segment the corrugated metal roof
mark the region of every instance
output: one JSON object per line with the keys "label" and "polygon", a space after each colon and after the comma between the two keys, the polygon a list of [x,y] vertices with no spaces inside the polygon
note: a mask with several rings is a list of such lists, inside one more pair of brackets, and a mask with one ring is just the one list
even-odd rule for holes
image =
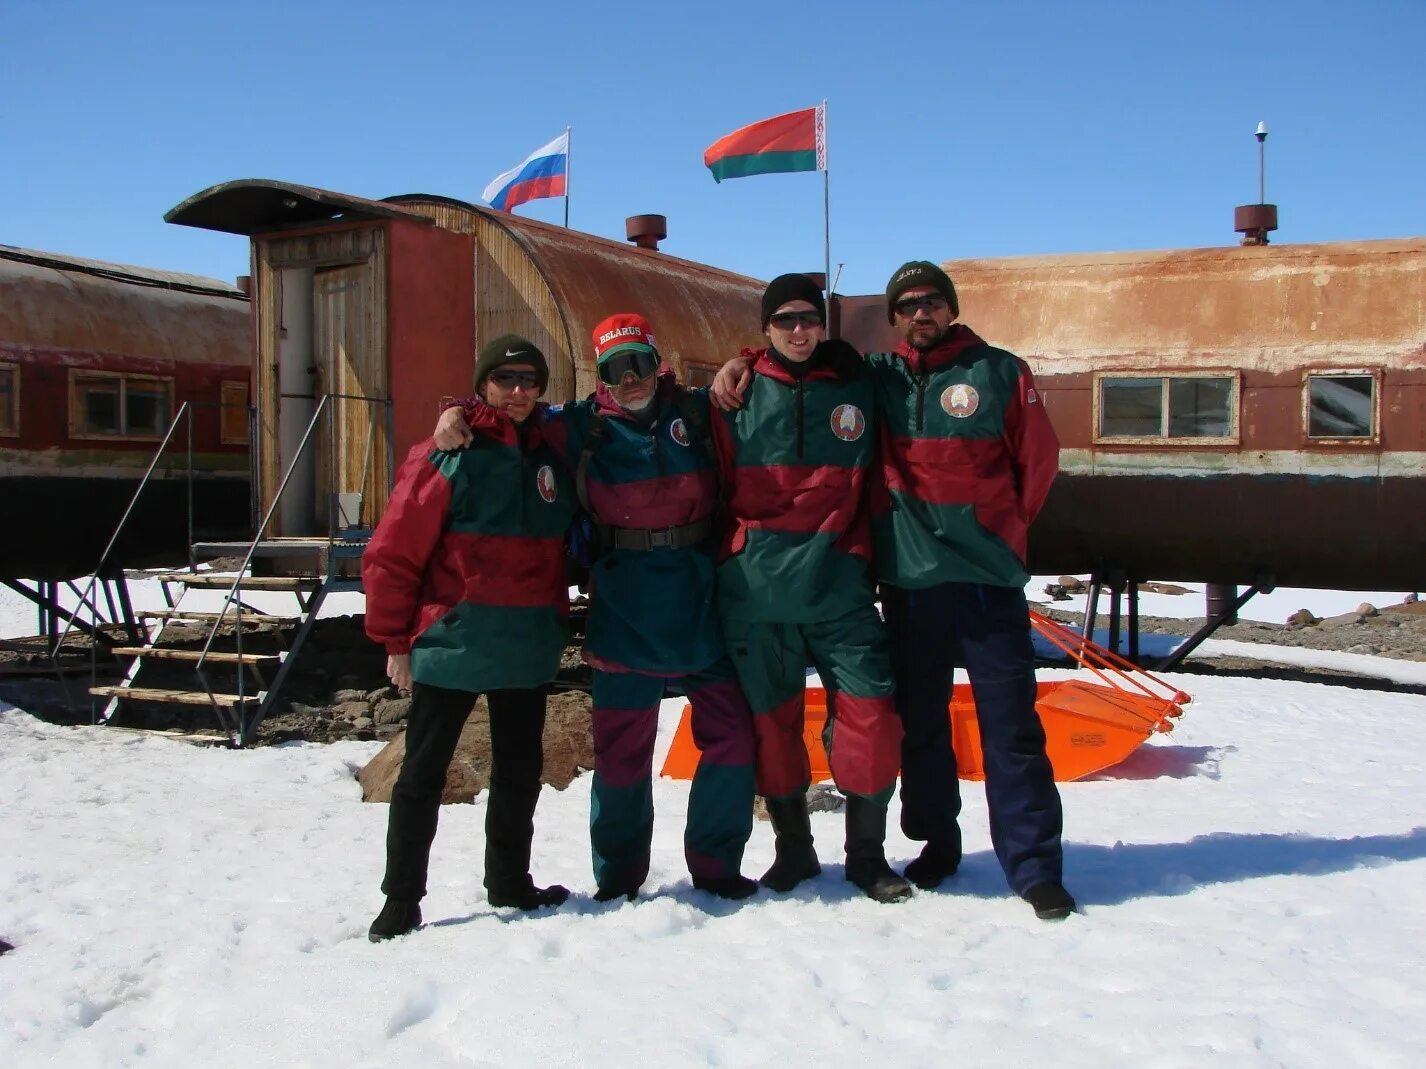
{"label": "corrugated metal roof", "polygon": [[241,292],[216,280],[0,246],[0,344],[41,351],[112,354],[196,363],[249,365],[248,300]]}
{"label": "corrugated metal roof", "polygon": [[77,257],[71,255],[21,248],[0,243],[0,259],[61,271],[75,271],[123,282],[219,295],[246,300],[246,295],[234,285],[217,279],[132,265],[122,264]]}
{"label": "corrugated metal roof", "polygon": [[642,249],[621,242],[447,198],[419,193],[389,198],[388,202],[419,211],[427,207],[443,225],[474,231],[477,217],[503,228],[526,249],[560,305],[580,353],[592,360],[591,334],[595,323],[616,312],[638,312],[650,320],[664,356],[680,362],[721,363],[745,347],[763,342],[759,327],[762,281],[655,250]]}

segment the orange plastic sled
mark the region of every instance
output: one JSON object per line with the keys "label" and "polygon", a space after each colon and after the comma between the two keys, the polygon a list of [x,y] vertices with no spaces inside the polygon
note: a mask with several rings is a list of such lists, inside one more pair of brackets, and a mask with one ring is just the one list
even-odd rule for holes
{"label": "orange plastic sled", "polygon": [[[1190,696],[1048,618],[1031,612],[1032,626],[1099,680],[1076,679],[1039,683],[1036,707],[1046,734],[1047,748],[1057,782],[1076,780],[1119,763],[1156,732],[1169,732]],[[954,686],[948,711],[959,774],[962,779],[983,780],[984,770],[974,699],[968,684]],[[825,690],[818,688],[807,689],[804,734],[814,783],[831,778],[821,738],[827,716]],[[691,729],[691,707],[686,705],[661,772],[662,776],[690,780],[700,757]]]}

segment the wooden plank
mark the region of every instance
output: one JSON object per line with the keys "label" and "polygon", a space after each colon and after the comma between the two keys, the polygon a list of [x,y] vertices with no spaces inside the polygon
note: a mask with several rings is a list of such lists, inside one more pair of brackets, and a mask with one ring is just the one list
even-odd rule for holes
{"label": "wooden plank", "polygon": [[[235,610],[225,613],[174,609],[168,610],[140,611],[136,615],[139,619],[180,620],[212,623],[221,617],[226,622],[237,622],[240,616]],[[296,624],[301,618],[297,616],[286,616],[258,613],[244,610],[241,614],[241,621],[246,624]]]}
{"label": "wooden plank", "polygon": [[[166,660],[191,661],[195,662],[204,657],[202,651],[177,649],[165,647],[115,647],[111,652],[117,656],[145,657]],[[280,658],[274,654],[259,654],[210,651],[206,656],[207,661],[224,664],[266,665],[277,662]]]}
{"label": "wooden plank", "polygon": [[[321,582],[313,577],[245,576],[241,584],[243,590],[290,591],[306,591],[316,589]],[[231,575],[180,572],[152,576],[164,582],[181,583],[191,587],[213,589],[228,589],[232,587],[235,577]]]}
{"label": "wooden plank", "polygon": [[[89,693],[99,696],[150,702],[211,706],[207,692],[180,691],[168,689],[124,687],[118,686],[98,686],[89,688]],[[255,695],[238,695],[215,693],[213,699],[219,706],[234,707],[259,704],[260,698]]]}

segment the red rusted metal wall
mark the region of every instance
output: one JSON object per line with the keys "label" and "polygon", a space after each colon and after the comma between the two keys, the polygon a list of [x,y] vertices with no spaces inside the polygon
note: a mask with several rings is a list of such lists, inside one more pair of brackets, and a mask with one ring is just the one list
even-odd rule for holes
{"label": "red rusted metal wall", "polygon": [[398,466],[411,446],[430,435],[441,396],[466,396],[470,392],[475,356],[475,331],[472,299],[474,243],[470,236],[398,219],[387,222],[388,288],[388,364],[393,411],[394,457]]}

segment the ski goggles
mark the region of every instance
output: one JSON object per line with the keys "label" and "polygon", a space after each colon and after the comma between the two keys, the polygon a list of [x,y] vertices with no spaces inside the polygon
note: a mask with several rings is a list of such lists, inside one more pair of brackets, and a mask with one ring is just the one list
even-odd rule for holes
{"label": "ski goggles", "polygon": [[650,348],[630,346],[616,351],[603,358],[598,365],[599,379],[610,386],[619,386],[626,376],[632,374],[635,379],[641,380],[654,374],[658,368],[660,359],[656,351]]}

